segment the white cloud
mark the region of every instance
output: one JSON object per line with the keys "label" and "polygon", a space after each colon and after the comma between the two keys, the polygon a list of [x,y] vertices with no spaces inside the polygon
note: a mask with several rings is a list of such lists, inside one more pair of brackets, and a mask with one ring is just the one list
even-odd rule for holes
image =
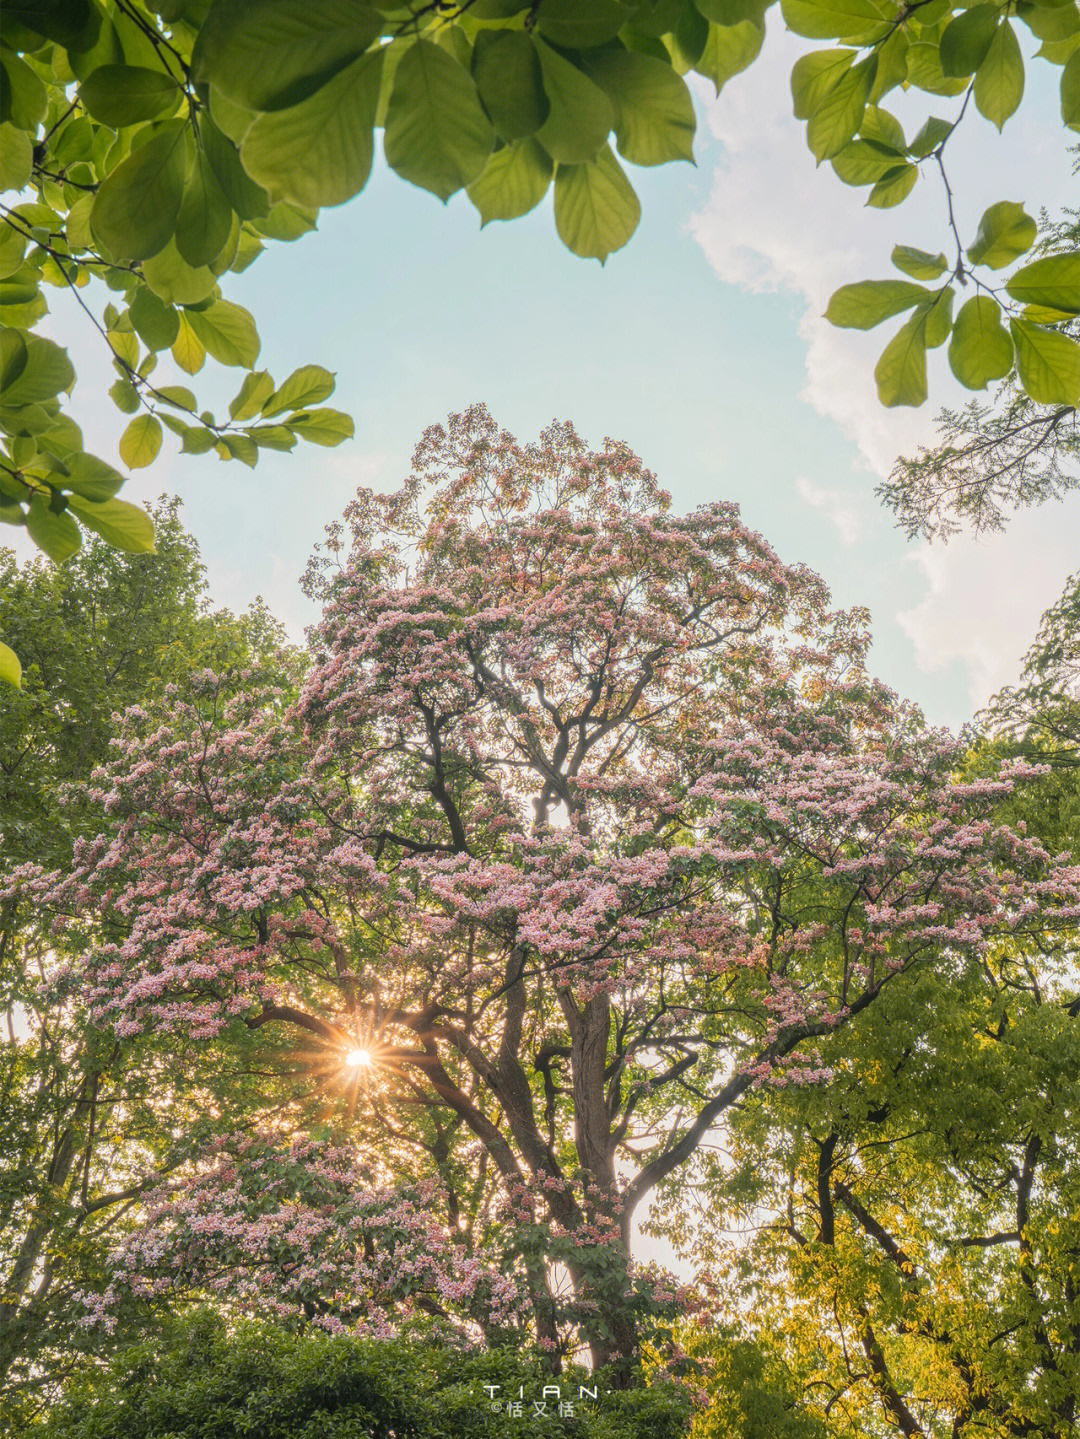
{"label": "white cloud", "polygon": [[862,519],[855,504],[850,497],[840,490],[818,486],[803,475],[796,478],[796,489],[801,498],[812,507],[822,509],[837,529],[842,543],[847,546],[853,546],[863,533]]}
{"label": "white cloud", "polygon": [[[931,401],[920,409],[885,410],[877,401],[871,372],[895,324],[867,333],[835,329],[821,318],[831,292],[842,283],[894,274],[888,257],[895,242],[950,252],[941,187],[928,173],[899,210],[866,209],[863,192],[840,184],[827,165],[817,171],[789,102],[789,70],[806,44],[773,29],[759,61],[706,108],[707,125],[722,147],[708,202],[692,222],[692,230],[720,278],[754,292],[781,291],[800,295],[808,305],[798,329],[806,348],[806,379],[801,398],[836,423],[857,448],[868,492],[873,478],[887,476],[897,456],[932,441],[937,404],[953,404],[965,395],[947,371],[942,350],[931,357]],[[914,554],[929,587],[921,603],[896,616],[913,645],[920,668],[929,672],[960,661],[968,667],[971,694],[979,700],[1015,674],[1016,661],[1034,632],[1040,609],[1058,594],[1080,537],[1080,508],[1050,517],[1046,511],[1016,520],[1006,535],[979,543],[964,538]],[[1029,85],[1033,99],[999,136],[975,114],[953,138],[950,157],[961,235],[973,235],[984,206],[1003,197],[1054,210],[1076,197],[1054,103],[1048,101],[1051,67],[1035,64]],[[826,512],[847,545],[859,538],[858,515],[843,492],[799,481],[795,483],[802,500]],[[948,116],[959,102],[922,95],[889,100],[910,135],[921,122],[928,99],[936,113]]]}

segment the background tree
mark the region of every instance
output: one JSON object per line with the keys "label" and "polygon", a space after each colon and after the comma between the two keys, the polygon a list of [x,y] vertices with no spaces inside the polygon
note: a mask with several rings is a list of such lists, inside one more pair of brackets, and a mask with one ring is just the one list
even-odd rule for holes
{"label": "background tree", "polygon": [[[61,882],[24,877],[47,904],[81,913],[87,941],[73,980],[97,1022],[122,1037],[184,1035],[222,1049],[247,1032],[291,1035],[307,1044],[309,1104],[325,1115],[336,1090],[347,1122],[396,1177],[438,1176],[462,1251],[502,1252],[529,1295],[536,1335],[552,1350],[583,1333],[597,1363],[620,1362],[625,1382],[643,1321],[671,1298],[628,1265],[629,1215],[662,1182],[675,1183],[713,1128],[759,1092],[826,1081],[885,994],[917,992],[924,1008],[996,939],[1035,946],[1076,923],[1077,872],[992,813],[1025,771],[1018,766],[967,782],[955,774],[964,752],[865,676],[862,615],[828,612],[825,588],[808,570],[784,566],[728,505],[672,516],[667,496],[624,445],[591,453],[566,424],[521,447],[478,408],[423,436],[411,479],[396,497],[362,493],[330,549],[344,561],[314,572],[327,600],[311,672],[291,713],[263,688],[224,701],[214,677],[197,678],[163,716],[132,713],[116,758],[94,792],[110,819]],[[237,1270],[228,1206],[194,1257],[184,1218],[206,1184],[198,1169],[125,1248],[153,1264],[118,1261],[116,1283],[192,1291]],[[363,1287],[315,1277],[321,1303],[339,1318],[363,1305]],[[551,1293],[552,1263],[565,1265],[571,1291]]]}
{"label": "background tree", "polygon": [[[287,684],[296,667],[275,623],[259,605],[240,618],[208,606],[198,548],[182,528],[175,502],[156,506],[157,550],[153,555],[125,556],[96,539],[62,568],[39,562],[17,566],[11,551],[0,551],[0,621],[27,659],[23,689],[5,691],[0,710],[3,762],[0,772],[0,1005],[6,1021],[0,1056],[0,1377],[12,1422],[35,1390],[71,1364],[80,1308],[73,1293],[100,1276],[109,1232],[134,1195],[187,1144],[183,1124],[198,1128],[183,1069],[158,1050],[104,1036],[87,1022],[86,1003],[54,981],[58,967],[79,949],[51,932],[40,908],[12,892],[10,876],[24,865],[67,868],[76,839],[99,831],[101,806],[73,784],[108,757],[117,709],[163,699],[168,685],[203,667],[253,669],[272,657],[274,673]],[[221,1080],[203,1065],[204,1092]],[[238,1096],[245,1081],[234,1074],[231,1087]]]}

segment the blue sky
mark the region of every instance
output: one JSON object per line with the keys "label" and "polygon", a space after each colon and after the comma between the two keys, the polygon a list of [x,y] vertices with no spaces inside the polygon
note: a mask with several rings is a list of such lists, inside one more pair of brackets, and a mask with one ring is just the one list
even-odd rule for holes
{"label": "blue sky", "polygon": [[[176,491],[203,549],[215,600],[238,608],[260,593],[297,635],[314,614],[296,585],[307,556],[359,483],[389,488],[407,473],[410,451],[423,427],[474,401],[483,400],[501,423],[525,439],[554,417],[569,417],[591,443],[609,435],[628,440],[685,509],[712,498],[733,499],[787,560],[808,562],[826,578],[838,603],[869,605],[875,622],[875,668],[890,684],[920,701],[933,721],[957,724],[1012,674],[1043,609],[1076,563],[1080,503],[1023,516],[1004,537],[928,549],[903,539],[872,494],[894,455],[931,432],[935,401],[956,395],[939,362],[931,402],[920,411],[884,414],[873,398],[870,371],[890,329],[867,337],[833,330],[816,319],[835,284],[889,273],[887,254],[896,241],[943,248],[941,196],[929,179],[898,212],[869,211],[825,169],[817,173],[788,107],[791,39],[774,33],[760,62],[699,111],[698,164],[630,171],[643,203],[643,222],[629,246],[601,266],[572,257],[557,240],[548,202],[528,218],[484,229],[462,195],[445,207],[379,168],[358,199],[321,215],[318,231],[291,245],[275,245],[225,292],[255,312],[264,344],[260,364],[280,379],[300,363],[317,362],[337,372],[336,404],[356,417],[357,439],[333,451],[302,445],[289,456],[265,451],[256,472],[209,457],[165,456],[125,488],[131,500]],[[984,204],[1001,198],[1059,206],[1072,193],[1048,67],[1035,65],[1029,86],[1033,99],[1001,139],[978,117],[958,146],[954,182],[970,235]],[[102,363],[94,338],[60,307],[50,329],[68,344],[81,377],[73,407],[91,446],[112,457],[125,418],[94,404]],[[194,384],[220,410],[239,381],[210,362]],[[947,115],[956,102],[939,100],[933,109]]]}

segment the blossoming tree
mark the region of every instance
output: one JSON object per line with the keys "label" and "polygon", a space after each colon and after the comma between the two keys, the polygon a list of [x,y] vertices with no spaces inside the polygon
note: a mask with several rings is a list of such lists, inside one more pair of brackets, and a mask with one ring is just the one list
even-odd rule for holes
{"label": "blossoming tree", "polygon": [[[521,446],[477,407],[422,436],[408,483],[392,497],[361,492],[308,581],[326,600],[312,667],[296,707],[259,688],[223,704],[211,674],[177,694],[164,718],[131,711],[116,761],[99,781],[113,827],[83,849],[52,902],[101,918],[76,979],[99,1024],[230,1044],[238,1034],[302,1045],[301,1108],[350,1132],[386,1185],[437,1176],[447,1240],[465,1256],[484,1244],[521,1283],[539,1342],[557,1350],[571,1332],[584,1336],[597,1363],[631,1358],[642,1316],[673,1297],[629,1262],[630,1216],[658,1185],[670,1182],[752,1091],[830,1081],[830,1045],[908,974],[948,968],[996,935],[1071,926],[1080,912],[1080,872],[990,814],[1024,768],[962,784],[955,775],[961,748],[867,677],[865,615],[830,611],[824,584],[805,568],[788,566],[723,503],[677,517],[652,474],[620,443],[591,452],[566,423]],[[172,1242],[192,1283],[229,1267],[228,1224],[207,1221],[192,1250],[189,1195],[151,1247],[157,1265]],[[362,1285],[335,1273],[311,1300],[320,1314],[355,1316]],[[262,1211],[246,1242],[272,1244],[281,1224]]]}

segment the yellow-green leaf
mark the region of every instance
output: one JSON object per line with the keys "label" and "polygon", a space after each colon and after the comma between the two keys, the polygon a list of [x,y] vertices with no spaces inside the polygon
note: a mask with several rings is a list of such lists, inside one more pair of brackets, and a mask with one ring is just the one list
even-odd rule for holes
{"label": "yellow-green leaf", "polygon": [[162,441],[162,428],[158,419],[152,414],[145,414],[134,418],[126,428],[119,442],[119,452],[126,465],[132,469],[144,467],[152,463],[160,449]]}

